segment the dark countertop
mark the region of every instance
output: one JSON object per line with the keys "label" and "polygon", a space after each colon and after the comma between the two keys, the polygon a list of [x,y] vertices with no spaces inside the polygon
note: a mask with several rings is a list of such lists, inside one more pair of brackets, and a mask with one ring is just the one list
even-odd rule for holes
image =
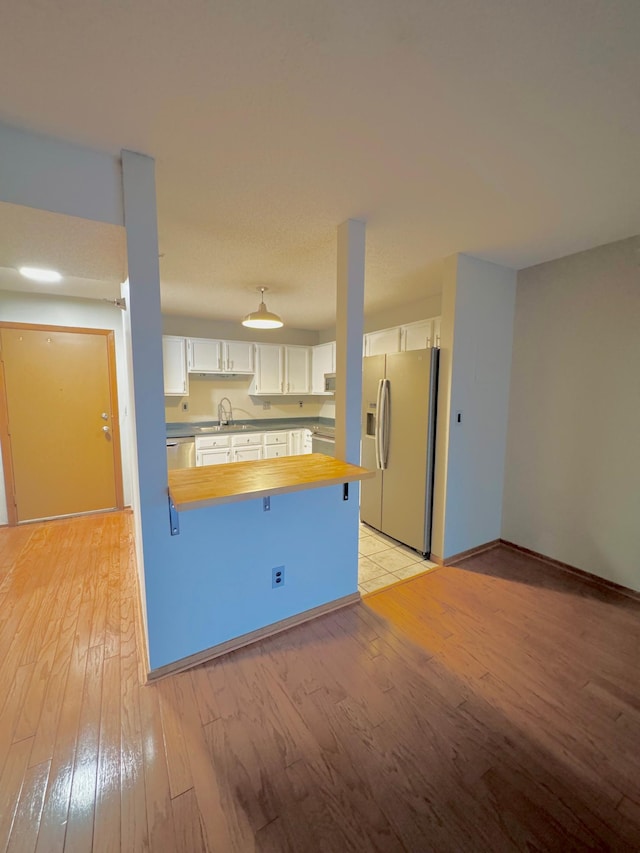
{"label": "dark countertop", "polygon": [[[320,431],[332,434],[335,428],[334,420],[326,418],[290,418],[281,420],[275,419],[234,420],[234,425],[244,425],[243,431],[261,432],[303,429],[309,429],[314,432]],[[207,435],[206,431],[201,434],[197,427],[210,427],[219,425],[217,420],[186,423],[166,423],[166,438],[174,438],[193,437],[200,434]],[[233,429],[226,430],[224,427],[218,432],[222,434],[226,432],[233,433],[238,431]]]}

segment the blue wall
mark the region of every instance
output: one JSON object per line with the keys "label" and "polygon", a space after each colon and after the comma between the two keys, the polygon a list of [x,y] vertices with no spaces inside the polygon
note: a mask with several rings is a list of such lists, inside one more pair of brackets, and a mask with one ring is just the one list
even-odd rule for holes
{"label": "blue wall", "polygon": [[[170,537],[168,510],[162,544],[163,555],[159,560],[145,553],[145,570],[150,656],[153,669],[357,591],[357,555],[359,484],[350,483],[348,501],[344,502],[342,485],[272,496],[270,511],[264,512],[262,499],[180,512],[180,536]],[[285,565],[285,586],[275,589],[271,585],[271,568]]]}

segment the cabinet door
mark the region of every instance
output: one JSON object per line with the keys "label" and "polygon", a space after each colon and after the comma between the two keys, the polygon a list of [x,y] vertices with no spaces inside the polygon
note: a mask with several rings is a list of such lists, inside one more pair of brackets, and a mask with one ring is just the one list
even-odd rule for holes
{"label": "cabinet door", "polygon": [[221,348],[221,342],[216,340],[190,338],[188,341],[188,364],[190,372],[203,373],[218,373],[222,371]]}
{"label": "cabinet door", "polygon": [[304,454],[312,453],[312,434],[311,430],[306,429],[302,431],[302,448],[301,452]]}
{"label": "cabinet door", "polygon": [[186,338],[163,336],[162,340],[163,360],[164,395],[183,396],[189,394],[186,355]]}
{"label": "cabinet door", "polygon": [[303,452],[302,449],[302,430],[296,430],[289,433],[289,455],[299,455]]}
{"label": "cabinet door", "polygon": [[196,456],[196,466],[205,466],[229,463],[232,451],[221,449],[211,449],[209,450],[205,450],[197,451]]}
{"label": "cabinet door", "polygon": [[441,317],[437,317],[433,319],[433,346],[440,347],[440,335],[441,321]]}
{"label": "cabinet door", "polygon": [[400,351],[400,327],[372,332],[365,335],[365,355],[368,356],[395,353]]}
{"label": "cabinet door", "polygon": [[256,363],[255,380],[255,394],[281,394],[284,390],[282,346],[270,344],[255,344]]}
{"label": "cabinet door", "polygon": [[311,394],[318,394],[331,393],[325,392],[324,381],[324,373],[335,373],[335,342],[331,342],[313,347],[311,361]]}
{"label": "cabinet door", "polygon": [[311,347],[285,346],[286,373],[286,393],[295,394],[308,394],[310,391],[310,363]]}
{"label": "cabinet door", "polygon": [[233,461],[256,461],[262,458],[262,447],[251,447],[239,448],[241,447],[233,449]]}
{"label": "cabinet door", "polygon": [[419,323],[414,323],[401,327],[402,345],[402,350],[405,351],[429,348],[433,345],[433,341],[432,320],[426,320]]}
{"label": "cabinet door", "polygon": [[224,362],[223,366],[225,371],[235,373],[254,373],[254,344],[240,341],[228,341],[223,343],[223,358]]}

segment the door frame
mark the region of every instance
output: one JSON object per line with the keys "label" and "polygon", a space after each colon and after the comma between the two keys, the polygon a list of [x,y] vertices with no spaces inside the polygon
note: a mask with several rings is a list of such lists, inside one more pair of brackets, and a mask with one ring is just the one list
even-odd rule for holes
{"label": "door frame", "polygon": [[[122,510],[124,506],[121,447],[115,351],[115,334],[113,330],[0,321],[0,331],[5,328],[10,329],[44,331],[99,335],[106,338],[110,404],[112,419],[111,425],[114,461],[114,479],[117,510]],[[11,441],[9,430],[8,404],[6,391],[4,365],[0,352],[0,436],[7,508],[8,526],[16,526],[18,522]]]}

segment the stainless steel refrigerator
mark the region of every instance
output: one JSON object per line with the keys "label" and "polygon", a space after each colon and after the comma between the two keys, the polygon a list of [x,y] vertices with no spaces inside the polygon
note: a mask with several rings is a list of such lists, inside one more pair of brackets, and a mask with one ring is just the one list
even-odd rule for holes
{"label": "stainless steel refrigerator", "polygon": [[434,348],[363,358],[362,466],[377,470],[377,477],[361,481],[360,520],[423,554],[430,553],[438,365],[440,349]]}

